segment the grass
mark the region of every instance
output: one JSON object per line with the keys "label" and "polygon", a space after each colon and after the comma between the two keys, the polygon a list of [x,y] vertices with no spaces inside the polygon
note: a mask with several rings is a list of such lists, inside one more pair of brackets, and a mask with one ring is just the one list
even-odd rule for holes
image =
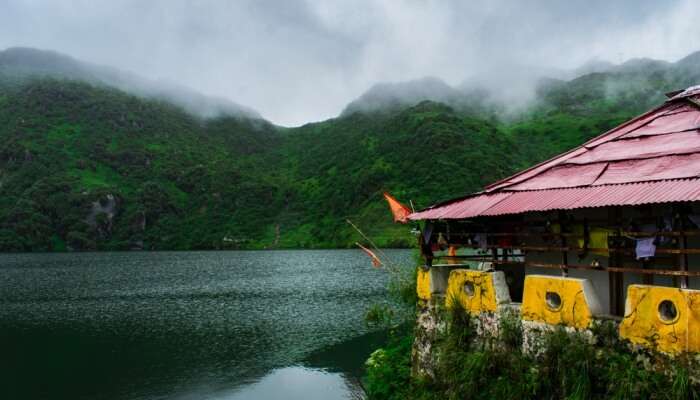
{"label": "grass", "polygon": [[66,141],[74,138],[80,135],[80,127],[68,124],[61,124],[54,127],[49,131],[47,135],[47,139],[54,142],[59,141]]}
{"label": "grass", "polygon": [[70,175],[78,178],[85,189],[95,189],[116,187],[119,186],[123,188],[122,184],[123,180],[117,172],[110,168],[101,164],[96,164],[93,169],[91,168],[85,168],[81,169],[75,168],[70,171]]}
{"label": "grass", "polygon": [[691,380],[692,361],[684,357],[672,359],[654,354],[630,350],[626,343],[618,339],[613,328],[604,324],[595,328],[594,340],[582,333],[570,333],[560,327],[543,334],[542,348],[529,353],[521,352],[522,326],[519,318],[512,315],[503,317],[499,334],[492,340],[485,340],[475,334],[474,320],[465,311],[456,307],[444,316],[448,329],[433,343],[436,362],[435,378],[413,377],[406,365],[410,356],[413,334],[393,340],[367,364],[366,386],[369,399],[391,400],[396,399],[571,399],[699,399],[700,387]]}

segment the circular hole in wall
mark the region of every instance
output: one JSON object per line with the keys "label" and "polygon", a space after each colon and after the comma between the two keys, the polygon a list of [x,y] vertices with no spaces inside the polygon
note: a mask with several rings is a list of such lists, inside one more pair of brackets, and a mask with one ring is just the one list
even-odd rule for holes
{"label": "circular hole in wall", "polygon": [[561,298],[558,293],[552,292],[546,292],[545,300],[546,302],[547,307],[551,310],[556,311],[560,309],[561,308],[562,302]]}
{"label": "circular hole in wall", "polygon": [[675,305],[672,301],[668,300],[664,300],[659,303],[658,310],[659,317],[662,322],[667,323],[672,323],[676,321],[678,317],[678,311]]}
{"label": "circular hole in wall", "polygon": [[471,282],[466,282],[463,287],[464,292],[470,297],[474,296],[474,284]]}

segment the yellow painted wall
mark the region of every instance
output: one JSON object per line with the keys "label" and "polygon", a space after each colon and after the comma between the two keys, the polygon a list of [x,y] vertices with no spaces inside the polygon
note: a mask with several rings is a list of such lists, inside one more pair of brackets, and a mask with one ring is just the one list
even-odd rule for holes
{"label": "yellow painted wall", "polygon": [[430,300],[431,296],[430,274],[430,270],[425,270],[421,267],[418,267],[417,280],[417,294],[419,299],[426,300]]}
{"label": "yellow painted wall", "polygon": [[[538,275],[528,275],[525,280],[522,308],[522,320],[546,323],[552,325],[564,325],[579,328],[587,328],[593,320],[593,314],[584,294],[584,280],[580,279],[558,277]],[[555,292],[560,296],[561,302],[559,309],[550,308],[546,302],[546,292]]]}
{"label": "yellow painted wall", "polygon": [[[668,353],[675,354],[683,352],[700,352],[700,291],[648,285],[629,285],[627,295],[625,316],[620,326],[620,336],[629,340],[634,343],[659,350]],[[666,299],[674,303],[677,313],[675,320],[669,321],[662,320],[659,311],[659,304]]]}
{"label": "yellow painted wall", "polygon": [[[455,301],[459,301],[464,309],[473,315],[477,315],[483,312],[495,312],[498,304],[494,284],[492,277],[492,273],[480,271],[461,269],[456,269],[450,272],[446,298],[446,306],[449,308],[453,307]],[[464,288],[467,283],[473,284],[473,295],[469,296],[465,291]]]}

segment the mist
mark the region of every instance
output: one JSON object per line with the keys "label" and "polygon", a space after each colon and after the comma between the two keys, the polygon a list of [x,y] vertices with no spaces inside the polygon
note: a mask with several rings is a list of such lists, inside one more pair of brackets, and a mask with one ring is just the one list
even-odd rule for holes
{"label": "mist", "polygon": [[650,1],[548,1],[528,2],[500,0],[470,4],[459,1],[243,1],[212,1],[156,0],[148,2],[133,0],[111,1],[36,1],[4,0],[0,6],[0,49],[18,46],[55,50],[92,63],[120,68],[156,81],[167,81],[255,109],[266,119],[280,125],[293,126],[337,116],[347,105],[378,83],[408,81],[432,76],[455,88],[481,86],[525,100],[540,76],[570,77],[572,71],[591,61],[619,63],[631,58],[645,57],[673,62],[700,48],[694,39],[700,37],[700,2],[692,0]]}

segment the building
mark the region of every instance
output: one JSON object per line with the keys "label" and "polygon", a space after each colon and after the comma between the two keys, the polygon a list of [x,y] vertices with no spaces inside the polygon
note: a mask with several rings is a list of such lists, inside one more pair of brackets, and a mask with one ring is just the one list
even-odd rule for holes
{"label": "building", "polygon": [[[521,303],[523,320],[585,328],[596,318],[621,319],[620,334],[638,344],[658,347],[664,352],[700,351],[700,292],[692,289],[700,289],[700,85],[680,92],[671,93],[664,104],[556,157],[486,187],[484,191],[438,204],[409,215],[407,219],[424,222],[420,242],[427,264],[419,273],[419,296],[425,299],[434,294],[455,294],[462,298],[474,312],[491,311],[501,302]],[[491,291],[491,303],[485,300],[480,290]],[[489,284],[492,289],[483,286],[485,276]]]}

